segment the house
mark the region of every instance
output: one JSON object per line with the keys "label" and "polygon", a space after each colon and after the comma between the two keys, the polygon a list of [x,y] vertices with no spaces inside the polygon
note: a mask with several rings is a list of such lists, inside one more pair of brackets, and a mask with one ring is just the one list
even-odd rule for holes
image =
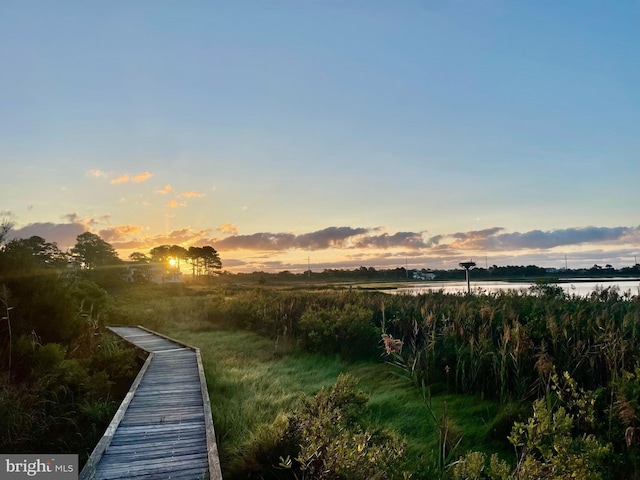
{"label": "house", "polygon": [[422,270],[417,270],[413,269],[415,270],[410,270],[409,272],[412,278],[416,280],[434,280],[436,276],[436,274]]}

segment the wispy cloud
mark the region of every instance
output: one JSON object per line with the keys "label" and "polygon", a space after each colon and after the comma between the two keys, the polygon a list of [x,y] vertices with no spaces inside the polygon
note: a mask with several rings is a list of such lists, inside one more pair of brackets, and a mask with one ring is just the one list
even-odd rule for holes
{"label": "wispy cloud", "polygon": [[189,191],[181,194],[182,197],[187,198],[200,198],[206,196],[204,195],[206,194],[195,191]]}
{"label": "wispy cloud", "polygon": [[186,206],[186,203],[182,202],[179,202],[175,200],[170,200],[166,205],[166,207],[171,208],[175,208],[182,207]]}
{"label": "wispy cloud", "polygon": [[149,172],[144,172],[134,175],[124,174],[119,176],[115,178],[110,181],[111,184],[118,184],[130,182],[139,183],[147,181],[153,174]]}
{"label": "wispy cloud", "polygon": [[135,183],[139,183],[147,181],[153,174],[149,172],[143,172],[136,175],[131,180]]}
{"label": "wispy cloud", "polygon": [[87,172],[87,175],[97,178],[103,177],[107,177],[108,176],[107,173],[101,170],[97,169],[92,169]]}
{"label": "wispy cloud", "polygon": [[115,184],[126,183],[130,181],[130,177],[128,174],[124,174],[111,180],[110,182],[111,184]]}
{"label": "wispy cloud", "polygon": [[161,189],[156,190],[156,193],[163,194],[167,194],[173,191],[173,187],[169,184],[167,184]]}

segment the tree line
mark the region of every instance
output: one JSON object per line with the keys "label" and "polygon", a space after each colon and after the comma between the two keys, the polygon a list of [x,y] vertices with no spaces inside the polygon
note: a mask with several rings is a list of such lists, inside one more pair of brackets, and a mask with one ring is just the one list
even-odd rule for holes
{"label": "tree line", "polygon": [[172,262],[178,270],[182,262],[185,262],[191,266],[192,274],[195,277],[205,275],[212,275],[220,272],[222,265],[220,257],[217,251],[211,246],[206,246],[198,247],[192,246],[187,249],[178,245],[162,245],[151,249],[148,255],[140,252],[134,252],[129,256],[129,260],[140,265],[149,265],[152,263],[166,264]]}
{"label": "tree line", "polygon": [[[9,241],[2,247],[4,252],[11,255],[33,256],[41,267],[63,269],[70,266],[89,272],[97,272],[94,276],[108,282],[107,278],[111,276],[113,281],[121,272],[112,268],[128,264],[120,259],[114,247],[96,234],[89,232],[84,232],[76,237],[76,244],[66,252],[61,250],[55,242],[49,242],[39,236],[32,236],[26,239],[18,238]],[[141,267],[146,266],[150,267],[154,264],[160,264],[166,267],[173,266],[179,270],[182,262],[190,264],[193,277],[204,276],[211,276],[220,273],[222,266],[220,256],[213,246],[206,245],[201,247],[192,246],[187,249],[178,245],[161,245],[151,249],[148,254],[140,252],[135,252],[129,255],[129,263]],[[12,225],[8,222],[3,222],[0,226],[0,244],[6,239]]]}
{"label": "tree line", "polygon": [[[465,280],[465,272],[463,268],[453,269],[408,269],[404,267],[398,267],[386,269],[377,269],[373,267],[361,266],[353,269],[338,269],[334,268],[317,271],[307,270],[303,272],[296,273],[286,270],[276,273],[260,271],[248,273],[240,273],[236,275],[249,279],[255,278],[261,283],[271,280],[280,281],[301,281],[309,279],[321,280],[352,281],[389,281],[420,280],[431,277],[432,279],[460,281]],[[494,265],[487,268],[477,267],[471,270],[472,279],[483,280],[524,279],[534,280],[542,279],[550,282],[567,278],[603,278],[615,276],[626,277],[640,277],[640,264],[622,267],[617,269],[608,264],[603,267],[597,264],[589,268],[571,269],[549,269],[534,265],[514,265],[500,266]]]}

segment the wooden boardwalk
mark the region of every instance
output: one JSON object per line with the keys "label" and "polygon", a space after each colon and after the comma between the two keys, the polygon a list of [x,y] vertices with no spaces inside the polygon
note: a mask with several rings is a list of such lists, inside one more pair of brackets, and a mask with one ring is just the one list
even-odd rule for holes
{"label": "wooden boardwalk", "polygon": [[199,479],[222,480],[208,394],[199,350],[188,346],[141,327],[109,327],[110,330],[149,354],[142,368],[104,435],[96,447],[80,475],[80,480],[136,479]]}

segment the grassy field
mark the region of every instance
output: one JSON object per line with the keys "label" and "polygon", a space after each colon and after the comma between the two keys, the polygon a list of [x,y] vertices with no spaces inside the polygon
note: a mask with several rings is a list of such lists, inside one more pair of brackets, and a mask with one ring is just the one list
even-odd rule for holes
{"label": "grassy field", "polygon": [[[274,343],[252,332],[219,330],[194,332],[187,329],[172,327],[166,334],[201,349],[212,405],[212,410],[224,472],[233,476],[234,460],[252,440],[252,436],[262,425],[271,424],[279,414],[291,411],[299,405],[301,394],[312,395],[322,387],[333,384],[340,373],[350,373],[360,380],[359,386],[369,397],[367,408],[362,414],[368,424],[388,427],[398,431],[407,438],[409,464],[416,468],[429,469],[438,448],[438,429],[423,397],[404,380],[391,372],[392,368],[382,362],[348,364],[338,358],[319,355],[292,354],[280,355],[274,354]],[[496,404],[468,396],[440,394],[431,398],[435,416],[441,419],[443,406],[446,401],[452,435],[463,437],[460,450],[485,444],[489,438],[498,409]],[[487,445],[489,451],[494,451],[496,447],[506,448],[506,441]]]}

